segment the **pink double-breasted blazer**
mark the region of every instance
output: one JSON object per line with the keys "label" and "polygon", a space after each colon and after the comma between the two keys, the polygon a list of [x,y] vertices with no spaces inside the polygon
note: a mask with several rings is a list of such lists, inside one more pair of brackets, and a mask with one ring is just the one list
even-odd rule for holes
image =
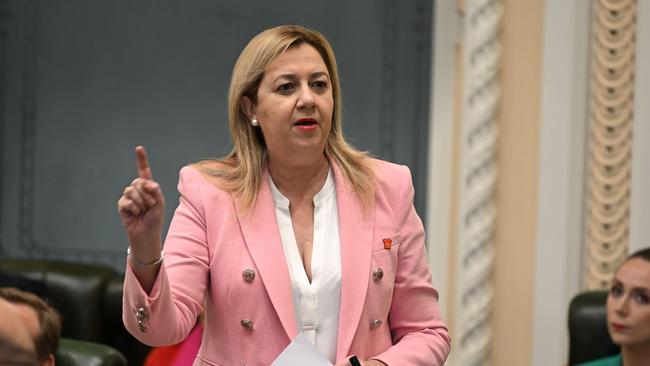
{"label": "pink double-breasted blazer", "polygon": [[[188,335],[205,303],[206,321],[202,343],[194,365],[270,365],[297,334],[290,278],[275,214],[275,209],[268,183],[268,173],[264,174],[256,202],[246,211],[234,194],[218,188],[193,167],[184,167],[179,174],[180,203],[172,220],[164,246],[164,261],[150,295],[143,290],[128,263],[124,283],[123,320],[126,327],[141,342],[154,346],[178,343]],[[337,361],[354,354],[364,359],[374,357],[391,366],[426,365],[443,365],[450,348],[450,338],[439,313],[437,292],[432,286],[425,250],[423,225],[413,206],[414,193],[409,168],[373,159],[372,165],[377,179],[374,205],[366,209],[347,182],[337,166],[333,166],[336,188],[340,233],[342,277],[337,350]],[[380,281],[372,277],[377,267],[384,271]],[[247,269],[255,272],[253,277],[242,275]],[[390,248],[386,249],[383,239],[391,239]]]}

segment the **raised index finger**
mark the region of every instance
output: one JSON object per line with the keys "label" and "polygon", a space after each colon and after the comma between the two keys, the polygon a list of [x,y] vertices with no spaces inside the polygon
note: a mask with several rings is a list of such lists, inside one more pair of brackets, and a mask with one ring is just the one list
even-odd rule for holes
{"label": "raised index finger", "polygon": [[146,151],[143,146],[137,146],[135,149],[137,160],[138,174],[140,178],[150,180],[152,179],[152,174],[151,169],[149,165],[147,156]]}

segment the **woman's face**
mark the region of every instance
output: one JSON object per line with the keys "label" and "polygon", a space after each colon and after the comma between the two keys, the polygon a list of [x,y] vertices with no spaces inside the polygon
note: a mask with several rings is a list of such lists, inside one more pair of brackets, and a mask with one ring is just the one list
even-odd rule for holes
{"label": "woman's face", "polygon": [[633,346],[646,345],[650,348],[650,262],[640,258],[634,258],[627,261],[619,268],[615,274],[607,302],[607,314],[609,331],[614,343],[624,346]]}
{"label": "woman's face", "polygon": [[333,96],[329,72],[321,56],[313,46],[302,43],[288,49],[268,66],[258,89],[257,102],[254,106],[248,99],[244,98],[244,107],[250,117],[258,119],[271,159],[278,159],[286,162],[312,158],[322,154],[330,131],[333,111]]}

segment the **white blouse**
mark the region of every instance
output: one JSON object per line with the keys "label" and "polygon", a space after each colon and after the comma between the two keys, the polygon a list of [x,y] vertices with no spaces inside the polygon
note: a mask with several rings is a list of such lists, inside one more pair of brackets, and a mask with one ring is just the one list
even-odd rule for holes
{"label": "white blouse", "polygon": [[335,185],[333,173],[330,167],[325,183],[313,200],[314,204],[313,250],[311,262],[312,274],[312,283],[308,279],[298,249],[293,229],[289,207],[290,201],[281,194],[270,178],[270,184],[285,257],[287,262],[292,284],[292,296],[298,330],[306,336],[322,354],[326,356],[333,364],[336,360],[336,349],[340,302],[341,280],[340,240]]}

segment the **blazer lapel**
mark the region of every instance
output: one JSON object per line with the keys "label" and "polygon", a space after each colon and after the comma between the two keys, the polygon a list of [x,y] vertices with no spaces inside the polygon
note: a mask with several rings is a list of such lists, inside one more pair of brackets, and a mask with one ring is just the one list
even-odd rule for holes
{"label": "blazer lapel", "polygon": [[286,333],[291,341],[297,334],[297,328],[295,316],[290,277],[283,249],[275,212],[275,207],[268,183],[268,172],[264,171],[261,184],[255,204],[246,210],[241,205],[241,201],[234,197],[237,214],[246,244],[256,265],[267,292]]}
{"label": "blazer lapel", "polygon": [[372,239],[374,223],[374,210],[364,208],[363,204],[347,182],[336,164],[332,164],[335,175],[341,249],[341,262],[342,274],[341,297],[337,343],[337,360],[345,357],[350,349],[357,328],[365,325],[359,323],[365,301],[370,275],[370,269],[372,250]]}

